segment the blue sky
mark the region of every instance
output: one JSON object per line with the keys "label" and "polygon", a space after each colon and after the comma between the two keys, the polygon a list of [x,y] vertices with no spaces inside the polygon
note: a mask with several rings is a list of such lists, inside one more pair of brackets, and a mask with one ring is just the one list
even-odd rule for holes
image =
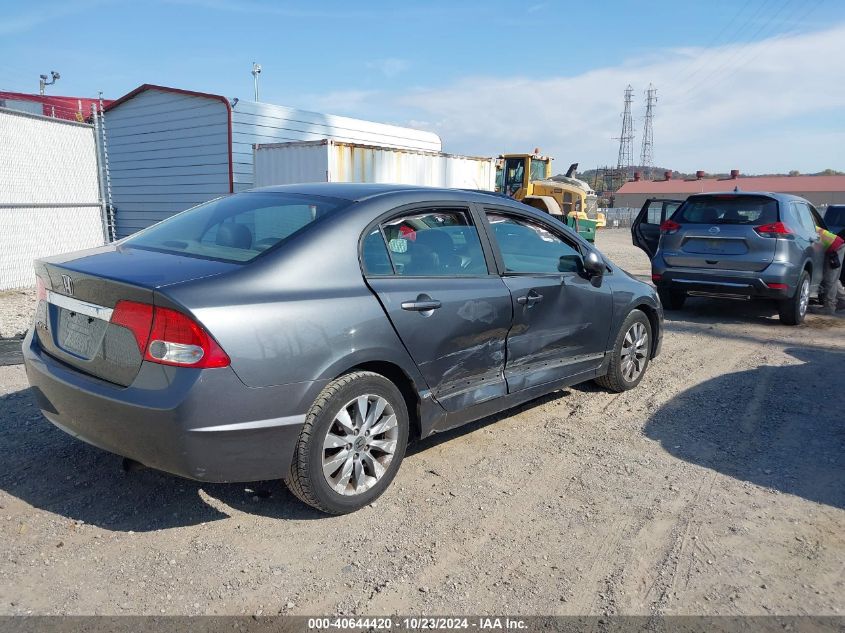
{"label": "blue sky", "polygon": [[635,128],[640,132],[644,92],[650,81],[659,89],[655,125],[655,162],[678,169],[724,171],[736,166],[744,172],[845,168],[845,3],[838,0],[751,0],[696,2],[397,2],[270,2],[223,0],[119,1],[73,0],[34,3],[0,0],[0,89],[36,92],[39,74],[58,69],[63,75],[51,94],[117,97],[143,83],[155,83],[248,99],[252,98],[251,62],[262,63],[261,100],[299,107],[432,129],[441,135],[445,151],[483,155],[540,148],[557,157],[559,169],[577,160],[585,167],[615,162],[622,93],[628,82],[635,87]]}

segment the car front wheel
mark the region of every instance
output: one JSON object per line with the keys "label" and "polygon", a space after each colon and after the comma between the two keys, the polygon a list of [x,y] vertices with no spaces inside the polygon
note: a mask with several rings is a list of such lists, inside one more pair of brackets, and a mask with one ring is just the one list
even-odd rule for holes
{"label": "car front wheel", "polygon": [[299,439],[286,483],[293,494],[306,503],[327,513],[342,514],[357,510],[372,502],[384,492],[394,477],[404,456],[408,439],[409,421],[407,409],[401,391],[390,381],[377,373],[361,371],[342,376],[325,387],[309,411]]}
{"label": "car front wheel", "polygon": [[622,392],[633,388],[640,382],[644,375],[650,359],[652,335],[651,323],[646,315],[640,310],[636,309],[629,314],[620,329],[610,356],[607,374],[595,379],[596,383],[612,392]]}

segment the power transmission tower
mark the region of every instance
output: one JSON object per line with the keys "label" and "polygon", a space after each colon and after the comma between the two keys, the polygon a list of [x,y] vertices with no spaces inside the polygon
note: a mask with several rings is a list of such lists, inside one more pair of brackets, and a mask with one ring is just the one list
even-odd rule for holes
{"label": "power transmission tower", "polygon": [[642,145],[640,157],[640,165],[642,168],[646,179],[652,179],[653,161],[653,126],[654,106],[657,100],[656,90],[651,83],[646,93],[647,98],[642,141]]}
{"label": "power transmission tower", "polygon": [[619,149],[617,165],[617,169],[621,176],[623,183],[632,176],[633,154],[633,143],[634,135],[631,108],[633,97],[633,90],[630,83],[625,90],[624,95],[624,108],[622,116],[622,131],[619,139]]}

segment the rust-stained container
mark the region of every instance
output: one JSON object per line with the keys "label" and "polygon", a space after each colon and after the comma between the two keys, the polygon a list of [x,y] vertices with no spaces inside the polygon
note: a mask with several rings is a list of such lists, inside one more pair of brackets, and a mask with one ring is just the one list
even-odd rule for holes
{"label": "rust-stained container", "polygon": [[261,186],[316,182],[389,183],[487,190],[494,190],[495,167],[493,158],[474,157],[335,141],[330,139],[317,141],[262,144],[254,144],[254,186]]}

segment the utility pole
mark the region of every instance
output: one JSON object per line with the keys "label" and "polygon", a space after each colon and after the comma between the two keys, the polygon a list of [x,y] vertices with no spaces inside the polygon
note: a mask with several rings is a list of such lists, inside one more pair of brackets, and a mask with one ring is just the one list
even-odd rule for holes
{"label": "utility pole", "polygon": [[253,61],[252,73],[254,80],[254,101],[259,101],[259,88],[258,77],[261,73],[262,69],[261,65]]}
{"label": "utility pole", "polygon": [[658,91],[650,84],[646,94],[646,108],[644,120],[644,126],[640,159],[640,164],[643,169],[645,179],[652,179],[653,161],[653,119],[654,113],[653,109],[657,99],[656,92]]}
{"label": "utility pole", "polygon": [[622,178],[622,184],[632,177],[633,153],[633,142],[634,134],[631,110],[631,106],[633,99],[633,90],[630,83],[625,90],[624,95],[624,109],[622,115],[622,130],[619,139],[619,148],[617,164],[617,169]]}

